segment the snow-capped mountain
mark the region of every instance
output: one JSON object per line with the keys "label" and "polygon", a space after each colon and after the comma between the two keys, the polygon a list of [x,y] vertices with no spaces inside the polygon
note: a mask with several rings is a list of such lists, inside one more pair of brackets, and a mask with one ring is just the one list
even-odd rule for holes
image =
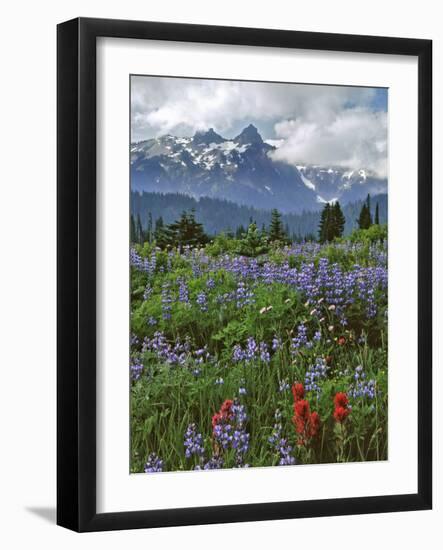
{"label": "snow-capped mountain", "polygon": [[297,165],[297,168],[305,185],[316,193],[319,202],[331,202],[338,200],[343,203],[347,203],[362,199],[366,197],[369,192],[370,195],[387,194],[387,180],[378,178],[376,175],[365,169],[351,170],[341,167],[327,167],[307,165]]}
{"label": "snow-capped mountain", "polygon": [[321,203],[337,199],[348,201],[361,198],[378,185],[378,192],[386,192],[386,181],[378,180],[362,171],[354,173],[340,169],[305,166],[294,166],[271,158],[276,146],[264,142],[254,125],[249,125],[234,139],[226,139],[215,132],[212,128],[205,132],[198,132],[192,137],[177,137],[169,135],[131,144],[131,187],[133,191],[154,191],[166,193],[182,193],[197,198],[204,196],[224,199],[263,209],[277,208],[283,212],[300,212],[304,210],[318,210]]}

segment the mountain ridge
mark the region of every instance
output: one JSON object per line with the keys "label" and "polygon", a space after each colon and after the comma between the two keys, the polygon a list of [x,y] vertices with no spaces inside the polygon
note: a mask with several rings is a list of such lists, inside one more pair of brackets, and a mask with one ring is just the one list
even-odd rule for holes
{"label": "mountain ridge", "polygon": [[285,213],[307,210],[317,210],[322,203],[338,200],[344,203],[362,199],[368,194],[384,194],[387,190],[387,181],[377,177],[366,169],[352,170],[341,167],[326,167],[300,164],[294,165],[276,160],[273,155],[277,148],[263,140],[254,124],[249,124],[238,135],[231,139],[224,138],[212,128],[197,132],[191,137],[180,137],[167,135],[131,143],[131,190],[143,192],[180,193],[196,198],[203,197],[226,199],[241,205],[251,206],[255,208],[276,208]]}

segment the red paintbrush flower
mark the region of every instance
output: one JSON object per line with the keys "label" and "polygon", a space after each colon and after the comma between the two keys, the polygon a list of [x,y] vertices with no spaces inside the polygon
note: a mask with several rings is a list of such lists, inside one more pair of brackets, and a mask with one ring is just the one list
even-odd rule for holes
{"label": "red paintbrush flower", "polygon": [[221,407],[220,412],[223,417],[228,417],[231,415],[231,411],[233,403],[233,401],[229,399],[226,399],[223,403]]}
{"label": "red paintbrush flower", "polygon": [[349,402],[346,393],[342,392],[337,392],[334,398],[334,404],[335,408],[341,407],[343,408],[347,408]]}
{"label": "red paintbrush flower", "polygon": [[294,405],[294,409],[295,415],[299,417],[304,419],[308,419],[310,414],[310,407],[308,401],[307,401],[303,399],[301,400],[300,400]]}
{"label": "red paintbrush flower", "polygon": [[313,412],[310,416],[309,423],[309,435],[311,438],[316,437],[319,431],[320,425],[320,418],[317,412]]}
{"label": "red paintbrush flower", "polygon": [[350,409],[340,406],[339,406],[335,408],[333,415],[335,420],[339,423],[343,423],[346,419],[350,413]]}
{"label": "red paintbrush flower", "polygon": [[296,432],[300,435],[305,435],[306,430],[310,415],[310,408],[309,403],[305,400],[302,399],[297,401],[294,405],[294,412],[293,421],[295,426]]}
{"label": "red paintbrush flower", "polygon": [[304,388],[302,383],[294,383],[292,386],[292,392],[294,400],[295,403],[304,398],[305,393]]}
{"label": "red paintbrush flower", "polygon": [[293,422],[295,426],[296,433],[300,436],[298,441],[300,445],[306,445],[309,439],[316,437],[318,433],[320,425],[320,418],[317,412],[310,413],[310,406],[308,401],[300,398],[294,405],[294,411]]}
{"label": "red paintbrush flower", "polygon": [[213,428],[222,422],[230,420],[232,416],[232,409],[233,401],[228,399],[223,402],[219,411],[212,416],[212,426]]}
{"label": "red paintbrush flower", "polygon": [[339,336],[337,343],[339,344],[337,345],[343,346],[346,342],[346,338],[342,336],[340,338]]}

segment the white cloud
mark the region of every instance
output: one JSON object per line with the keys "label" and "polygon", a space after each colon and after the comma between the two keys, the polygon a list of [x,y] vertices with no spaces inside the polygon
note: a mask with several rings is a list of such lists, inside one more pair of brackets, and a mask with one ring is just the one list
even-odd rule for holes
{"label": "white cloud", "polygon": [[319,122],[303,117],[293,120],[280,122],[275,125],[276,136],[284,141],[272,156],[277,160],[281,160],[293,164],[304,164],[333,165],[347,167],[354,169],[368,168],[381,177],[386,177],[387,169],[387,114],[383,112],[373,112],[366,108],[343,109],[325,122]]}
{"label": "white cloud", "polygon": [[285,162],[294,163],[333,164],[354,167],[365,167],[381,173],[385,172],[387,131],[386,126],[386,113],[371,111],[369,107],[375,93],[375,89],[353,87],[308,85],[155,77],[131,77],[132,140],[136,141],[169,133],[181,136],[193,135],[196,131],[212,127],[224,137],[232,137],[243,125],[251,122],[269,130],[269,134],[262,137],[268,140],[279,140],[280,146],[274,156]]}

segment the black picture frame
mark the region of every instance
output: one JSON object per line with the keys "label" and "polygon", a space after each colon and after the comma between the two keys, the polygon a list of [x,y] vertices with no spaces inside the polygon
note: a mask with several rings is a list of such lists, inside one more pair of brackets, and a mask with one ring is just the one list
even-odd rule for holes
{"label": "black picture frame", "polygon": [[[431,509],[432,505],[432,159],[432,42],[428,40],[211,26],[116,20],[79,18],[57,25],[57,59],[57,180],[58,184],[57,245],[57,348],[57,524],[78,532],[295,518]],[[416,494],[267,503],[111,513],[96,512],[96,183],[96,41],[97,37],[107,37],[255,46],[416,56],[418,60],[418,377],[418,490]]]}

